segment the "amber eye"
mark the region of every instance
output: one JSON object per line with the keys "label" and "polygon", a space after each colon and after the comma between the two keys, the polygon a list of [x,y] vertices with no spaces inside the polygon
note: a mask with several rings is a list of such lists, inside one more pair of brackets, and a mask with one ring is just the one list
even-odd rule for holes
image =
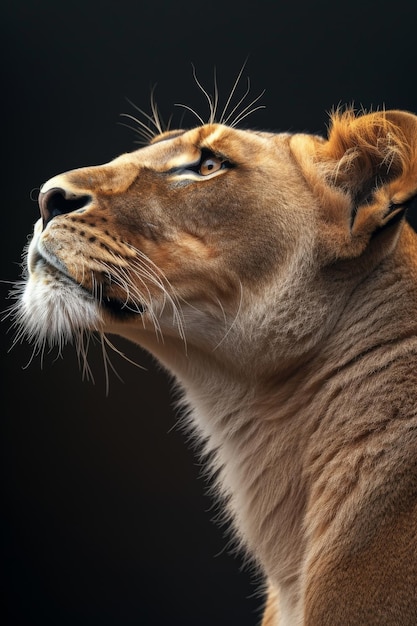
{"label": "amber eye", "polygon": [[215,172],[221,169],[224,162],[221,158],[214,156],[210,156],[203,159],[200,164],[198,172],[201,176],[206,176]]}

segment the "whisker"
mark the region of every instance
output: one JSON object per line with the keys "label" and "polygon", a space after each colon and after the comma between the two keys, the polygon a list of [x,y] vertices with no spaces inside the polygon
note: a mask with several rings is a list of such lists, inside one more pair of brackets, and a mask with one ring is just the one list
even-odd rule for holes
{"label": "whisker", "polygon": [[[147,296],[133,283],[129,274],[125,268],[120,267],[120,265],[110,266],[106,262],[102,265],[107,268],[110,273],[112,281],[126,291],[125,306],[133,310],[128,303],[137,303],[135,312],[137,312],[142,308],[142,304],[145,304],[149,316],[151,317],[155,330],[157,336],[162,338],[162,333],[158,319],[153,310],[152,303],[152,297],[148,287],[142,276],[145,275],[142,267],[136,268],[135,274],[147,292]],[[117,255],[114,255],[116,263],[118,259]]]}
{"label": "whisker", "polygon": [[266,90],[263,90],[250,104],[245,107],[229,125],[233,128],[237,126],[241,121],[249,115],[253,113],[257,110],[266,108],[265,105],[260,105],[256,107],[252,106],[262,97]]}
{"label": "whisker", "polygon": [[193,72],[193,76],[196,83],[202,92],[205,96],[208,102],[209,106],[209,110],[211,114],[209,119],[211,120],[214,112],[213,107],[213,99],[212,97],[206,90],[202,85],[198,79],[196,72],[196,70],[194,64],[192,64]]}
{"label": "whisker", "polygon": [[[199,124],[214,123],[228,124],[232,127],[236,127],[239,123],[249,115],[265,106],[254,107],[255,103],[261,98],[265,90],[256,98],[239,112],[240,108],[250,92],[250,78],[247,79],[247,87],[244,94],[233,108],[229,111],[247,63],[246,58],[234,82],[218,120],[219,93],[216,67],[213,71],[213,94],[209,93],[198,78],[196,69],[194,64],[192,64],[193,79],[208,102],[209,111],[208,122],[190,105],[175,102],[174,106],[190,112],[197,120]],[[156,84],[151,89],[150,100],[151,114],[147,113],[128,98],[126,98],[130,105],[144,117],[147,123],[131,114],[122,112],[121,116],[134,122],[135,126],[125,123],[119,123],[139,135],[141,139],[136,143],[145,144],[150,143],[156,136],[170,129],[172,123],[173,115],[170,116],[167,124],[165,124],[156,102],[155,95]],[[182,126],[182,117],[179,125]]]}
{"label": "whisker", "polygon": [[145,134],[142,129],[138,128],[136,128],[128,124],[126,124],[122,122],[118,122],[119,125],[129,129],[141,137],[141,139],[138,139],[133,142],[136,143],[140,145],[148,145],[153,137],[151,138],[145,135]]}
{"label": "whisker", "polygon": [[230,115],[225,119],[226,112],[229,106],[235,92],[240,81],[242,74],[247,63],[247,58],[243,64],[234,83],[219,120],[219,123],[227,124],[227,121],[241,103],[245,98],[249,92],[249,77],[248,80],[248,87],[243,97],[233,109]]}
{"label": "whisker", "polygon": [[219,98],[217,79],[216,73],[216,69],[214,66],[214,73],[213,77],[214,87],[214,96],[211,100],[212,105],[210,118],[209,119],[209,123],[211,124],[215,123]]}
{"label": "whisker", "polygon": [[[175,294],[175,291],[172,285],[162,270],[146,255],[140,250],[132,246],[130,246],[135,252],[150,272],[150,278],[156,282],[154,284],[161,289],[166,295],[172,306],[174,314],[174,323],[176,323],[181,337],[184,342],[186,342],[185,331],[184,332],[183,318],[179,304],[178,298]],[[164,285],[164,281],[170,290],[170,293]],[[139,267],[143,269],[142,264]]]}
{"label": "whisker", "polygon": [[[214,348],[213,351],[215,351],[225,340],[230,333],[233,327],[235,326],[239,316],[242,307],[243,299],[243,286],[241,281],[239,281],[240,289],[240,298],[237,310],[235,315],[229,327],[222,338],[217,344]],[[219,303],[222,309],[224,314],[224,310],[221,304],[222,303]]]}
{"label": "whisker", "polygon": [[16,281],[14,280],[1,280],[0,278],[0,283],[11,285],[14,285]]}
{"label": "whisker", "polygon": [[99,337],[101,348],[103,360],[104,369],[105,373],[105,392],[107,397],[109,394],[109,366],[121,382],[122,380],[115,368],[113,366],[109,357],[104,340],[104,333],[100,333]]}
{"label": "whisker", "polygon": [[238,109],[239,107],[246,98],[250,91],[250,80],[248,76],[247,81],[247,87],[245,92],[241,98],[238,102],[233,108],[230,113],[226,118],[222,118],[222,119],[221,123],[226,124],[227,124],[229,120],[235,113]]}
{"label": "whisker", "polygon": [[121,113],[120,116],[127,118],[133,121],[138,124],[139,128],[134,128],[129,125],[121,123],[120,124],[127,127],[136,132],[149,141],[153,139],[155,135],[147,125],[143,122],[134,116],[130,114],[126,113]]}
{"label": "whisker", "polygon": [[147,368],[143,366],[127,356],[127,355],[118,348],[113,344],[105,333],[102,333],[101,337],[104,342],[110,347],[112,351],[125,360],[129,363],[142,370],[147,371]]}
{"label": "whisker", "polygon": [[156,87],[156,83],[151,92],[150,102],[151,106],[152,113],[154,124],[160,135],[169,128],[169,122],[167,126],[164,124],[159,110],[154,96],[155,91]]}
{"label": "whisker", "polygon": [[200,117],[196,111],[191,107],[187,105],[180,103],[175,103],[174,106],[181,107],[185,109],[190,111],[199,121],[202,124],[200,125],[204,125],[204,121],[202,117]]}
{"label": "whisker", "polygon": [[[154,126],[158,135],[163,131],[160,122],[159,116],[153,117],[148,114],[134,103],[130,99],[126,98],[130,105],[134,108],[140,113]],[[154,98],[154,91],[156,86],[153,86],[151,93],[151,105],[153,114],[156,108],[156,104]],[[151,129],[142,123],[147,130],[152,133],[152,137],[154,137],[156,133],[151,131]]]}
{"label": "whisker", "polygon": [[94,377],[90,366],[88,362],[88,352],[90,341],[90,334],[82,331],[75,334],[74,341],[77,355],[79,366],[81,370],[82,379],[89,380],[94,384]]}

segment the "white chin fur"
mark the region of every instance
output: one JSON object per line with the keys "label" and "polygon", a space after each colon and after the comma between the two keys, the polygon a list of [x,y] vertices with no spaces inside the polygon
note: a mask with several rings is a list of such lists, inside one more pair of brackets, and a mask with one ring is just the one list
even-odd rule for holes
{"label": "white chin fur", "polygon": [[36,277],[32,274],[26,283],[21,284],[21,294],[18,302],[15,307],[15,322],[19,329],[19,335],[26,338],[32,343],[40,347],[46,344],[60,346],[75,339],[86,332],[100,329],[102,322],[98,306],[92,297],[85,293],[67,278],[63,277],[44,276]]}
{"label": "white chin fur", "polygon": [[42,228],[41,219],[35,225],[33,237],[27,251],[27,280],[16,285],[15,292],[16,302],[11,311],[18,331],[17,338],[25,338],[40,349],[46,344],[61,346],[78,338],[85,333],[100,329],[102,325],[102,318],[96,301],[68,278],[52,267],[39,260],[38,249],[38,243]]}

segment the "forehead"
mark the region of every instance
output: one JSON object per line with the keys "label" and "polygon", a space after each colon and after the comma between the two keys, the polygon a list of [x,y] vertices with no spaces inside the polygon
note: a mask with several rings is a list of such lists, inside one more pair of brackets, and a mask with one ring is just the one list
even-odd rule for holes
{"label": "forehead", "polygon": [[118,157],[114,162],[120,162],[126,159],[130,160],[137,159],[141,166],[165,170],[181,166],[185,164],[195,162],[199,157],[202,149],[207,149],[229,159],[238,161],[242,159],[243,155],[252,156],[265,150],[271,142],[271,138],[279,136],[266,133],[259,133],[255,131],[234,129],[220,124],[208,124],[188,130],[181,130],[169,131],[154,138],[151,144],[131,153]]}

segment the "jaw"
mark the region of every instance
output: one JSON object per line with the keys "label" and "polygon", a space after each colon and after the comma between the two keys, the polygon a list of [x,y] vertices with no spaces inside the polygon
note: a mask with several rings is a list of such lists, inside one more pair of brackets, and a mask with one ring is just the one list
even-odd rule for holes
{"label": "jaw", "polygon": [[42,226],[40,220],[36,225],[32,239],[27,251],[27,280],[16,295],[18,301],[14,310],[14,314],[19,336],[26,336],[39,350],[45,345],[61,347],[66,343],[77,343],[78,339],[94,332],[118,335],[132,341],[150,352],[175,374],[180,374],[189,364],[190,354],[200,355],[213,353],[226,335],[231,324],[227,319],[223,305],[200,302],[193,298],[194,304],[187,304],[178,298],[171,297],[167,290],[161,291],[154,296],[143,299],[129,299],[127,290],[107,294],[102,287],[92,291],[84,287],[74,279],[59,260],[40,245]]}
{"label": "jaw", "polygon": [[[29,280],[22,298],[23,305],[18,322],[27,331],[21,332],[37,342],[61,345],[76,336],[93,332],[119,335],[141,346],[162,362],[172,373],[187,382],[196,374],[199,378],[206,376],[209,368],[223,376],[226,369],[233,376],[248,383],[256,378],[273,375],[285,370],[289,360],[302,358],[326,331],[322,319],[330,319],[326,297],[320,304],[321,286],[314,275],[305,275],[309,261],[299,255],[292,266],[283,265],[273,281],[264,275],[257,283],[247,277],[245,283],[238,281],[234,272],[223,272],[218,261],[208,269],[206,264],[200,264],[198,272],[189,270],[181,279],[170,274],[164,285],[161,280],[156,286],[142,274],[133,274],[137,281],[123,284],[120,279],[126,275],[120,271],[119,283],[112,279],[110,268],[99,283],[90,282],[83,285],[72,276],[85,278],[81,261],[76,274],[69,272],[64,264],[54,257],[48,247],[48,239],[38,222],[28,253]],[[315,314],[306,316],[304,310],[316,308]]]}

